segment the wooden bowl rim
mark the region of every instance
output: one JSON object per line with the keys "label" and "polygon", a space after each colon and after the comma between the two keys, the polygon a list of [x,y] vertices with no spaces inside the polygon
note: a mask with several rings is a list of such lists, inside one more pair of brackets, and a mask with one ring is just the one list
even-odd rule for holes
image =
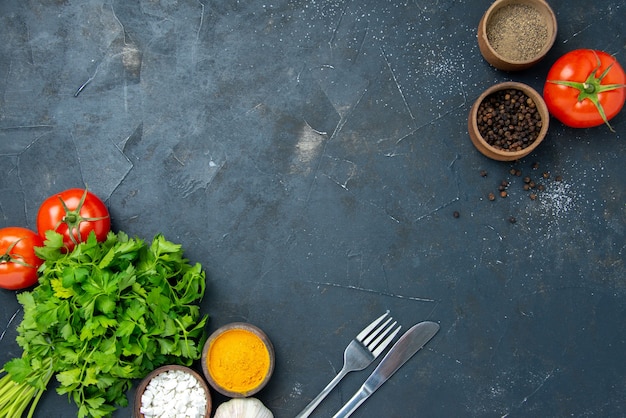
{"label": "wooden bowl rim", "polygon": [[168,371],[177,370],[185,372],[193,376],[204,390],[207,401],[206,410],[206,417],[210,416],[212,409],[212,401],[209,386],[201,374],[189,367],[181,365],[171,364],[167,364],[159,367],[152,371],[141,380],[136,390],[135,396],[134,415],[137,418],[144,418],[145,416],[140,412],[141,408],[141,399],[144,392],[150,381],[155,377],[160,374]]}

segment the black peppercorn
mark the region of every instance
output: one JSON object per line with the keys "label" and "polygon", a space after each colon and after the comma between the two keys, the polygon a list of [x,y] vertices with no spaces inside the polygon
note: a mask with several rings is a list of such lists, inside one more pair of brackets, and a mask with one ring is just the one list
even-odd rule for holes
{"label": "black peppercorn", "polygon": [[[533,101],[521,91],[514,89],[508,89],[496,92],[488,96],[480,103],[477,114],[477,124],[480,133],[487,143],[496,148],[507,151],[519,151],[531,145],[537,138],[542,124],[540,115]],[[510,174],[515,175],[516,171],[512,169]]]}

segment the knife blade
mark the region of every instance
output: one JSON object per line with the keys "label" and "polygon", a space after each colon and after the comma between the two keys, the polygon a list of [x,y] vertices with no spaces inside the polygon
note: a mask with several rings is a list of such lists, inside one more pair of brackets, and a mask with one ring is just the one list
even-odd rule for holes
{"label": "knife blade", "polygon": [[405,332],[389,351],[358,391],[354,395],[332,418],[343,418],[348,417],[370,396],[384,383],[437,333],[440,328],[438,324],[430,321],[424,321],[415,325]]}

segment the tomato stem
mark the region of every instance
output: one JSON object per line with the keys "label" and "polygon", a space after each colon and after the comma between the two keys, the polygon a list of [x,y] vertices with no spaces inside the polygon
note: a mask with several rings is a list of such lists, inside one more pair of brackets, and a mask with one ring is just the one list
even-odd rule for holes
{"label": "tomato stem", "polygon": [[14,248],[21,240],[21,238],[12,243],[7,249],[6,253],[0,256],[0,264],[12,262],[26,267],[33,268],[37,268],[31,265],[25,261],[21,255],[17,254],[10,254]]}
{"label": "tomato stem", "polygon": [[74,224],[78,222],[79,218],[80,217],[76,214],[72,212],[73,213],[68,213],[67,215],[63,217],[63,222],[69,224]]}
{"label": "tomato stem", "polygon": [[61,221],[56,225],[55,230],[62,224],[67,225],[69,236],[73,244],[77,245],[82,239],[80,231],[80,224],[83,222],[91,222],[105,219],[109,216],[99,217],[83,217],[80,213],[84,205],[89,189],[85,188],[84,192],[75,210],[70,210],[63,199],[59,195],[58,197],[63,207],[65,214]]}

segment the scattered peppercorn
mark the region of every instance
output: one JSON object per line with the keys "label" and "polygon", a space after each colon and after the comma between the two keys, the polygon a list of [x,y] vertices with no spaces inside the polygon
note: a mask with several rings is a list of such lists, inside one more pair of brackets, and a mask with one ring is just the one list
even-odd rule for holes
{"label": "scattered peppercorn", "polygon": [[[521,170],[514,168],[509,168],[508,173],[512,176],[522,177],[522,187],[524,191],[531,191],[528,195],[529,199],[533,201],[537,200],[539,197],[539,193],[545,191],[548,187],[543,183],[536,183],[529,175],[524,175]],[[498,194],[490,192],[487,196],[489,201],[495,201],[498,195],[503,198],[507,198],[509,196],[508,191],[511,185],[511,181],[504,179],[498,183]],[[558,182],[563,181],[563,177],[560,175],[552,176],[549,171],[542,172],[541,179],[549,180],[551,178]],[[518,220],[513,216],[509,216],[508,220],[511,224],[515,224]],[[483,177],[487,176],[487,170],[481,170],[479,174]],[[461,214],[457,211],[453,211],[453,215],[455,218],[459,218]],[[532,164],[532,169],[537,169],[540,164],[536,162]]]}
{"label": "scattered peppercorn", "polygon": [[479,106],[477,114],[477,123],[480,134],[488,144],[498,149],[509,151],[519,151],[531,145],[537,138],[542,126],[542,120],[534,102],[521,91],[514,89],[506,89],[494,93],[486,97]]}

